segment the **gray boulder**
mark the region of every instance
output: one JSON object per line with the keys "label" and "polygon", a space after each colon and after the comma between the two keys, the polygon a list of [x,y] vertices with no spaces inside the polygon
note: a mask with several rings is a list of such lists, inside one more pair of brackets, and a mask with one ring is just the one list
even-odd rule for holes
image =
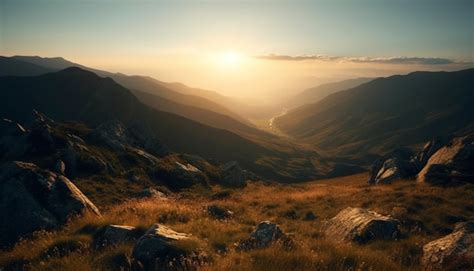
{"label": "gray boulder", "polygon": [[222,184],[237,187],[242,187],[246,185],[246,182],[245,175],[242,169],[236,161],[230,161],[232,162],[228,162],[221,166],[222,174]]}
{"label": "gray boulder", "polygon": [[365,243],[369,241],[378,239],[389,240],[395,239],[400,235],[399,228],[400,223],[399,221],[388,216],[384,216],[375,212],[360,208],[355,208],[349,207],[339,212],[334,218],[332,218],[327,222],[325,232],[330,239],[342,242],[349,241],[360,243]]}
{"label": "gray boulder", "polygon": [[29,149],[31,148],[31,144],[28,139],[29,131],[19,124],[7,119],[2,119],[0,122],[0,158],[16,159],[21,157],[26,154]]}
{"label": "gray boulder", "polygon": [[137,232],[136,228],[132,226],[120,225],[109,225],[105,227],[105,228],[103,233],[99,237],[97,243],[98,246],[101,247],[112,245],[116,245],[122,243],[135,241],[138,237],[137,236]]}
{"label": "gray boulder", "polygon": [[63,176],[50,171],[41,169],[34,164],[21,162],[9,162],[0,166],[0,245],[10,245],[17,241],[20,237],[30,234],[37,230],[54,228],[64,223],[73,215],[89,212],[100,216],[99,210],[70,180]]}
{"label": "gray boulder", "polygon": [[282,242],[286,246],[290,247],[292,244],[291,240],[288,235],[283,232],[278,225],[269,221],[264,221],[259,223],[254,231],[250,235],[249,239],[241,241],[237,244],[237,250],[249,250],[259,248],[265,248],[278,241]]}
{"label": "gray boulder", "polygon": [[446,236],[426,244],[423,248],[422,264],[426,270],[473,270],[474,266],[474,221],[456,223],[453,233]]}
{"label": "gray boulder", "polygon": [[109,147],[115,150],[120,151],[125,151],[125,146],[128,142],[125,128],[119,120],[113,120],[103,123],[93,130],[89,137],[93,140],[100,143],[104,144]]}
{"label": "gray boulder", "polygon": [[474,133],[468,136],[455,138],[446,145],[438,150],[431,156],[426,164],[418,174],[417,178],[417,182],[437,184],[447,184],[463,182],[474,182]]}
{"label": "gray boulder", "polygon": [[186,246],[179,246],[184,242],[191,242],[195,239],[188,234],[177,232],[161,224],[154,224],[143,236],[138,239],[133,249],[132,255],[134,259],[144,265],[147,270],[157,270],[160,264],[166,266],[166,264],[182,257],[186,257],[193,252],[183,248]]}
{"label": "gray boulder", "polygon": [[417,171],[414,163],[410,159],[411,154],[408,150],[400,149],[395,151],[394,151],[385,157],[377,160],[373,163],[370,170],[369,183],[372,184],[387,184],[400,179],[415,175]]}

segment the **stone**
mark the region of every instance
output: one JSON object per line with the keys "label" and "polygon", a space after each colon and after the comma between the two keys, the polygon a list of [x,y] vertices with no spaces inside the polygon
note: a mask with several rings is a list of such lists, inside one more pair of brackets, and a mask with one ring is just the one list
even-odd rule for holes
{"label": "stone", "polygon": [[244,172],[236,161],[231,161],[221,166],[222,174],[222,184],[237,187],[242,187],[246,185],[246,181],[245,179]]}
{"label": "stone", "polygon": [[433,241],[423,246],[422,264],[425,270],[473,270],[474,266],[474,221],[465,222],[457,223],[452,233],[441,238]]}
{"label": "stone", "polygon": [[62,175],[65,175],[65,168],[66,170],[65,164],[62,160],[58,160],[55,165],[55,171],[58,173]]}
{"label": "stone", "polygon": [[282,231],[278,225],[269,221],[264,221],[259,223],[254,231],[250,235],[249,239],[241,241],[237,244],[237,250],[249,250],[259,248],[264,248],[269,246],[278,241],[281,241],[284,245],[289,247],[292,243],[290,238]]}
{"label": "stone", "polygon": [[137,196],[139,198],[148,198],[163,199],[163,200],[167,199],[166,195],[160,191],[159,191],[154,188],[150,187],[142,190]]}
{"label": "stone", "polygon": [[8,246],[14,243],[20,238],[33,232],[39,230],[55,228],[65,223],[71,216],[89,212],[96,215],[100,215],[98,208],[68,179],[62,175],[54,173],[48,170],[41,169],[34,164],[16,161],[3,164],[0,168],[0,245]]}
{"label": "stone", "polygon": [[224,220],[229,219],[233,217],[233,212],[223,207],[214,204],[208,206],[207,209],[208,214],[214,218],[220,220]]}
{"label": "stone", "polygon": [[410,160],[410,152],[404,149],[400,149],[394,151],[385,157],[377,160],[371,165],[369,180],[369,184],[387,184],[400,179],[409,177],[415,175],[417,171],[414,164]]}
{"label": "stone", "polygon": [[467,136],[454,138],[449,143],[438,150],[431,156],[426,164],[417,176],[417,181],[421,183],[440,184],[440,185],[453,184],[467,182],[474,182],[474,133]]}
{"label": "stone", "polygon": [[400,234],[399,229],[400,223],[399,221],[389,216],[384,216],[375,212],[360,208],[355,208],[349,207],[339,212],[334,218],[333,218],[328,221],[325,228],[326,235],[332,240],[343,242],[350,241],[358,243],[366,243],[372,240],[395,240]]}
{"label": "stone", "polygon": [[111,245],[116,245],[122,243],[130,242],[134,241],[138,238],[136,228],[132,226],[120,225],[109,225],[105,227],[103,234],[102,233],[98,239],[97,244],[99,247],[103,247]]}
{"label": "stone", "polygon": [[186,242],[192,242],[193,238],[191,235],[177,232],[163,225],[157,223],[152,226],[143,236],[138,239],[133,249],[132,255],[134,259],[144,265],[147,270],[157,270],[155,265],[160,263],[166,266],[166,264],[182,257],[185,257],[192,252],[180,246],[179,243]]}

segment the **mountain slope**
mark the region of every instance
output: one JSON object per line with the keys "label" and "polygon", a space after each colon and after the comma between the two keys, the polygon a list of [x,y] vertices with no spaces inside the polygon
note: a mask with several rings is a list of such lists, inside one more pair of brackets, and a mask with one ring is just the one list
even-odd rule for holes
{"label": "mountain slope", "polygon": [[314,104],[302,106],[275,120],[275,124],[281,129],[292,136],[313,144],[333,154],[340,154],[358,156],[372,154],[380,154],[399,146],[408,146],[424,142],[436,135],[447,135],[468,129],[474,125],[474,90],[474,68],[455,72],[416,72],[402,76],[398,75],[385,78],[380,78],[353,88],[333,94]]}
{"label": "mountain slope", "polygon": [[[37,75],[53,71],[57,71],[71,67],[77,67],[91,71],[103,77],[109,77],[129,89],[147,92],[163,97],[177,103],[192,106],[206,110],[215,112],[222,115],[226,115],[239,121],[249,126],[254,126],[250,122],[217,102],[198,95],[195,93],[182,93],[167,87],[168,86],[176,85],[173,83],[165,83],[146,76],[130,76],[118,73],[112,73],[87,67],[64,59],[60,57],[46,58],[35,56],[14,56],[4,59],[10,59],[24,62],[45,68],[43,72],[31,74],[20,74],[12,72],[0,74],[1,75]],[[180,114],[175,111],[174,113]]]}
{"label": "mountain slope", "polygon": [[29,76],[38,75],[50,72],[55,71],[54,69],[50,69],[46,67],[37,65],[32,63],[26,62],[19,60],[13,58],[0,56],[0,76],[12,75],[25,76]]}
{"label": "mountain slope", "polygon": [[307,104],[318,102],[320,100],[333,93],[355,87],[362,84],[373,80],[373,78],[357,78],[355,79],[351,79],[330,83],[320,85],[315,87],[309,88],[291,98],[285,105],[288,108],[295,108],[302,105]]}
{"label": "mountain slope", "polygon": [[[314,178],[335,174],[332,164],[325,161],[314,151],[300,149],[287,144],[282,147],[272,143],[266,142],[259,144],[228,131],[211,127],[170,113],[155,110],[143,104],[127,89],[108,78],[102,78],[91,72],[85,71],[79,68],[70,68],[57,72],[38,76],[26,77],[11,76],[5,77],[0,77],[0,86],[2,98],[0,102],[0,117],[17,120],[22,123],[27,123],[31,120],[32,110],[36,109],[59,121],[72,121],[83,122],[89,126],[93,127],[107,121],[117,119],[129,127],[133,127],[146,136],[157,138],[174,152],[195,154],[221,162],[236,160],[245,168],[265,177],[277,180],[290,180]],[[325,166],[317,169],[312,166],[316,163]]]}

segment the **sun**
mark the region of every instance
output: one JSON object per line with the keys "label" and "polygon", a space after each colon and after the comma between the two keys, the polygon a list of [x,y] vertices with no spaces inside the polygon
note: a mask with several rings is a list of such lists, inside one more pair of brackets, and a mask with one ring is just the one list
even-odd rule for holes
{"label": "sun", "polygon": [[238,53],[234,51],[225,51],[227,52],[223,52],[221,56],[221,61],[223,64],[230,65],[234,65],[238,63],[241,60],[242,56]]}

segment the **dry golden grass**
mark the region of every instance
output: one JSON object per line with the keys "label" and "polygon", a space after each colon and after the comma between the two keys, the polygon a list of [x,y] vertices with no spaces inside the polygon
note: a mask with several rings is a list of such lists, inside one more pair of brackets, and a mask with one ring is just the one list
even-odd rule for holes
{"label": "dry golden grass", "polygon": [[[420,270],[419,262],[422,245],[449,232],[457,221],[474,219],[474,185],[445,188],[417,184],[412,180],[399,181],[391,185],[368,186],[366,173],[341,178],[290,185],[251,183],[245,189],[221,192],[221,187],[212,188],[218,193],[201,194],[190,192],[178,194],[166,201],[156,200],[133,200],[103,209],[103,216],[99,218],[88,215],[74,219],[60,231],[49,233],[38,233],[32,238],[22,241],[11,250],[0,253],[0,266],[13,267],[27,261],[27,270],[114,270],[131,255],[133,244],[124,244],[117,247],[95,250],[92,244],[94,236],[103,226],[111,223],[137,226],[143,230],[157,222],[165,224],[177,231],[191,234],[202,240],[200,249],[206,253],[209,259],[203,270]],[[334,243],[322,233],[323,223],[347,206],[368,208],[386,214],[393,214],[404,222],[403,237],[395,241],[378,241],[363,245]],[[277,244],[272,247],[245,252],[235,252],[234,243],[247,237],[255,225],[262,220],[270,220],[278,223],[284,231],[291,234],[297,245],[292,251]],[[204,208],[211,203],[223,206],[234,212],[234,218],[228,221],[218,221],[209,216]],[[60,255],[50,252],[59,245],[71,245],[71,251]],[[310,211],[316,215],[315,220],[306,220],[304,215]]]}

